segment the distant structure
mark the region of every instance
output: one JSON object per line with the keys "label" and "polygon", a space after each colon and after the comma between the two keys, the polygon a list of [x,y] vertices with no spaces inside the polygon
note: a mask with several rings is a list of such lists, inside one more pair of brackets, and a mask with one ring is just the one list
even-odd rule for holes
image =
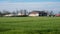
{"label": "distant structure", "polygon": [[56,16],[60,16],[60,11],[59,14],[54,15],[56,14],[53,13],[53,11],[49,12],[47,11],[43,11],[34,10],[30,12],[29,12],[26,10],[22,10],[18,11],[19,10],[11,12],[7,11],[5,11],[1,12],[0,10],[0,16],[6,16],[17,17],[22,17],[33,16],[48,16],[52,17]]}
{"label": "distant structure", "polygon": [[47,16],[47,12],[43,11],[33,11],[29,13],[29,16]]}
{"label": "distant structure", "polygon": [[7,17],[14,16],[13,14],[5,14],[7,15],[3,15]]}
{"label": "distant structure", "polygon": [[20,10],[17,14],[17,16],[22,16],[23,17],[27,16],[27,11],[25,10]]}
{"label": "distant structure", "polygon": [[60,14],[55,14],[55,16],[60,17]]}
{"label": "distant structure", "polygon": [[60,17],[60,12],[57,13],[59,14],[55,14],[55,16]]}

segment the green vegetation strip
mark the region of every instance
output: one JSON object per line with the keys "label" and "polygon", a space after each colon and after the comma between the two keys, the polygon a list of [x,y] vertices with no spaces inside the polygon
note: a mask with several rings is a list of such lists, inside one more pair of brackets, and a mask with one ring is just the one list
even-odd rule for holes
{"label": "green vegetation strip", "polygon": [[60,34],[60,17],[0,17],[0,34]]}

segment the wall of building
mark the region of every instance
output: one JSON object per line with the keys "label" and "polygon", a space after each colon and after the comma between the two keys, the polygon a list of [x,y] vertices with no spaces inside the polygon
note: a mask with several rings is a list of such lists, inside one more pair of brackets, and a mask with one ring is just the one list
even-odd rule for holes
{"label": "wall of building", "polygon": [[39,16],[38,12],[37,14],[29,14],[29,16]]}

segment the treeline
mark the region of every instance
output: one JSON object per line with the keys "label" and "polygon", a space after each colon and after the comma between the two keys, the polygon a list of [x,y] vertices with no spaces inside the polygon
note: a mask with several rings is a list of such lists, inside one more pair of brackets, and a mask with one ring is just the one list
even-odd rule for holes
{"label": "treeline", "polygon": [[[10,12],[12,11],[2,10],[4,11],[0,11],[0,17],[4,17],[2,16],[12,14],[14,16],[27,16],[28,15],[28,11],[26,10],[20,10],[18,11],[19,10],[15,11]],[[17,15],[20,13],[22,15]]]}
{"label": "treeline", "polygon": [[[24,17],[29,16],[29,14],[30,12],[26,10],[20,10],[12,11],[2,10],[4,11],[0,11],[0,17],[7,16],[18,17]],[[60,16],[60,12],[59,11],[57,15],[53,13],[55,12],[51,11],[46,11],[47,12],[47,16],[51,16],[49,17],[54,16],[52,17],[56,16]],[[43,14],[45,11],[43,11],[42,13]],[[37,11],[38,11],[38,10],[37,9]],[[31,10],[31,12],[32,12],[32,11]]]}

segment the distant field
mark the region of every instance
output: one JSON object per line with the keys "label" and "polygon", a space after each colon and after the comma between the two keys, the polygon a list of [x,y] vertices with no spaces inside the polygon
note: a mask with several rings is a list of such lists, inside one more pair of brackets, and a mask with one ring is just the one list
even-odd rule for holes
{"label": "distant field", "polygon": [[60,17],[0,17],[0,34],[60,34]]}

